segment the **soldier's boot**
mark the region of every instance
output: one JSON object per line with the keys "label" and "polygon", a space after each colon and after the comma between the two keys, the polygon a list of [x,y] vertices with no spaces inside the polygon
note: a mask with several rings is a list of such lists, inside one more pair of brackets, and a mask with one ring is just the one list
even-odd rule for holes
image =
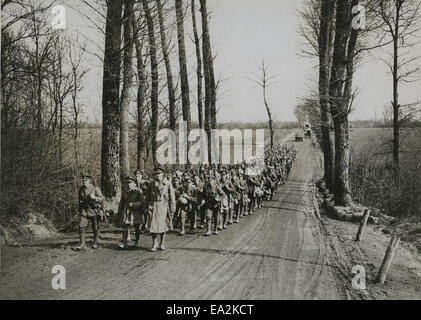
{"label": "soldier's boot", "polygon": [[233,209],[229,209],[228,214],[228,222],[226,223],[231,224],[233,223]]}
{"label": "soldier's boot", "polygon": [[248,216],[248,204],[246,204],[244,208],[243,216]]}
{"label": "soldier's boot", "polygon": [[[222,230],[223,228],[223,220],[220,216],[220,214],[218,214],[218,225],[216,229],[218,230]],[[222,215],[224,214],[223,212]]]}
{"label": "soldier's boot", "polygon": [[208,219],[206,219],[206,223],[207,233],[206,231],[205,236],[207,236],[211,235],[211,219],[206,218]]}
{"label": "soldier's boot", "polygon": [[155,234],[154,233],[152,237],[153,239],[153,245],[151,249],[149,250],[153,252],[157,250],[158,246],[158,244],[157,235]]}
{"label": "soldier's boot", "polygon": [[235,215],[234,220],[235,218],[234,223],[239,223],[240,221],[239,222],[240,212],[240,207],[237,207],[235,210]]}
{"label": "soldier's boot", "polygon": [[219,211],[218,214],[215,215],[214,220],[214,234],[217,235],[218,235],[218,232],[220,220]]}
{"label": "soldier's boot", "polygon": [[223,229],[227,229],[227,225],[228,211],[224,210],[223,215],[222,227]]}
{"label": "soldier's boot", "polygon": [[255,210],[255,200],[253,197],[250,202],[249,213],[249,215],[252,215],[254,210]]}
{"label": "soldier's boot", "polygon": [[91,247],[93,248],[91,249],[96,249],[98,248],[99,240],[99,232],[100,234],[99,230],[95,230],[93,231],[94,235],[94,241]]}
{"label": "soldier's boot", "polygon": [[192,234],[197,227],[196,219],[196,215],[195,215],[191,218],[190,225],[190,231]]}
{"label": "soldier's boot", "polygon": [[181,230],[179,234],[180,235],[184,235],[185,233],[185,219],[186,221],[185,213],[181,213],[181,218],[180,216],[181,224]]}
{"label": "soldier's boot", "polygon": [[129,235],[129,230],[127,229],[123,229],[122,236],[123,236],[123,240],[122,241],[119,245],[120,248],[122,249],[126,249],[127,247]]}
{"label": "soldier's boot", "polygon": [[139,248],[140,246],[140,225],[136,225],[134,226],[135,230],[135,247]]}
{"label": "soldier's boot", "polygon": [[79,232],[80,242],[79,246],[77,246],[73,249],[78,251],[80,250],[82,250],[86,251],[88,249],[86,245],[86,232],[85,228],[79,228]]}
{"label": "soldier's boot", "polygon": [[166,234],[165,233],[161,233],[160,236],[160,244],[159,249],[161,250],[165,250],[165,238]]}

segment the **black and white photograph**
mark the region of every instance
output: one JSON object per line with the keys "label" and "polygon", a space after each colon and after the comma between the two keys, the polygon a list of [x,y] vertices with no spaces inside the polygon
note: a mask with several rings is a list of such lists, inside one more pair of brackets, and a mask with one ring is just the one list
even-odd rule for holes
{"label": "black and white photograph", "polygon": [[300,300],[421,300],[421,0],[1,0],[1,102],[0,302],[20,300],[134,300],[161,319],[184,318],[253,317],[261,314],[263,301]]}

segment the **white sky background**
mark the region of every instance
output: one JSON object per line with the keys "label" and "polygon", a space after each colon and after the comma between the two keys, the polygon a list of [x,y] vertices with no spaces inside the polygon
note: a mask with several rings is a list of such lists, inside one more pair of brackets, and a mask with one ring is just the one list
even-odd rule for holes
{"label": "white sky background", "polygon": [[[222,80],[218,94],[218,122],[238,121],[243,122],[266,121],[267,117],[263,103],[261,88],[248,79],[260,76],[258,69],[263,57],[274,78],[267,92],[268,98],[275,120],[286,121],[295,120],[293,112],[294,106],[310,93],[318,77],[317,61],[299,56],[304,40],[298,33],[300,23],[297,12],[304,0],[208,0],[208,9],[211,13],[210,27],[213,52],[216,57],[214,66],[216,77]],[[355,102],[356,109],[350,119],[361,119],[382,118],[383,109],[392,99],[392,79],[385,64],[375,57],[367,56],[355,75],[354,87],[360,90]],[[98,58],[91,57],[90,73],[86,79],[84,96],[87,107],[85,114],[92,121],[101,121],[102,67]],[[77,31],[92,42],[88,48],[102,56],[95,45],[103,46],[103,35],[79,14],[69,8],[67,12],[67,31]],[[189,37],[192,33],[189,7],[185,27],[191,98],[192,119],[197,121],[196,100],[196,59],[193,44]],[[421,100],[421,81],[407,85],[402,85],[400,91],[401,104]],[[175,46],[172,56],[174,77],[178,72],[176,35],[174,31],[172,41]],[[198,11],[196,17],[200,28],[201,15]],[[421,56],[421,45],[414,48]],[[164,88],[161,98],[165,98],[167,92]]]}

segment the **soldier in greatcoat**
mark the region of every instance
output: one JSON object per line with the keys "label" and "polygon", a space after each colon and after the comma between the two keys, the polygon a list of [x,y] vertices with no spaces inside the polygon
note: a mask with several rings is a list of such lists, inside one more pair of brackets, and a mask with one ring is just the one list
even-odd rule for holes
{"label": "soldier in greatcoat", "polygon": [[[161,250],[165,250],[165,234],[169,229],[167,223],[167,216],[169,212],[172,216],[174,214],[176,203],[175,194],[170,181],[164,178],[165,170],[157,166],[154,171],[154,179],[150,182],[146,196],[146,201],[151,209],[150,226],[150,232],[152,236],[153,243],[151,251],[155,251],[159,248]],[[158,248],[158,234],[160,238],[160,243]]]}

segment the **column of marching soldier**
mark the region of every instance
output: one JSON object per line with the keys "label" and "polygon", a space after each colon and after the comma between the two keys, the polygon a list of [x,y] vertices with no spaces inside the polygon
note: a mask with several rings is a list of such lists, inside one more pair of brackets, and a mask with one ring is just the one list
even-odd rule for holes
{"label": "column of marching soldier", "polygon": [[[220,166],[201,167],[183,172],[179,171],[168,173],[160,167],[155,168],[151,178],[147,180],[143,171],[137,169],[132,176],[127,177],[120,201],[116,218],[116,224],[122,228],[122,240],[118,247],[126,249],[130,241],[130,230],[134,227],[135,247],[140,247],[140,234],[148,232],[152,237],[153,243],[150,251],[165,250],[165,236],[167,231],[179,228],[179,234],[184,236],[188,225],[190,233],[194,233],[196,229],[202,229],[205,236],[216,235],[222,230],[227,229],[230,224],[240,223],[240,218],[250,215],[263,206],[265,200],[272,200],[273,195],[285,181],[296,158],[296,150],[292,147],[278,145],[271,149],[266,148],[264,158],[264,166],[256,175],[257,162],[232,165],[224,167]],[[96,249],[98,245],[99,235],[99,222],[104,215],[102,206],[104,198],[99,188],[94,185],[92,176],[88,174],[82,174],[82,185],[79,190],[79,223],[80,245],[73,249],[78,250],[87,250],[85,235],[87,227],[91,223],[94,239],[91,248]]]}

